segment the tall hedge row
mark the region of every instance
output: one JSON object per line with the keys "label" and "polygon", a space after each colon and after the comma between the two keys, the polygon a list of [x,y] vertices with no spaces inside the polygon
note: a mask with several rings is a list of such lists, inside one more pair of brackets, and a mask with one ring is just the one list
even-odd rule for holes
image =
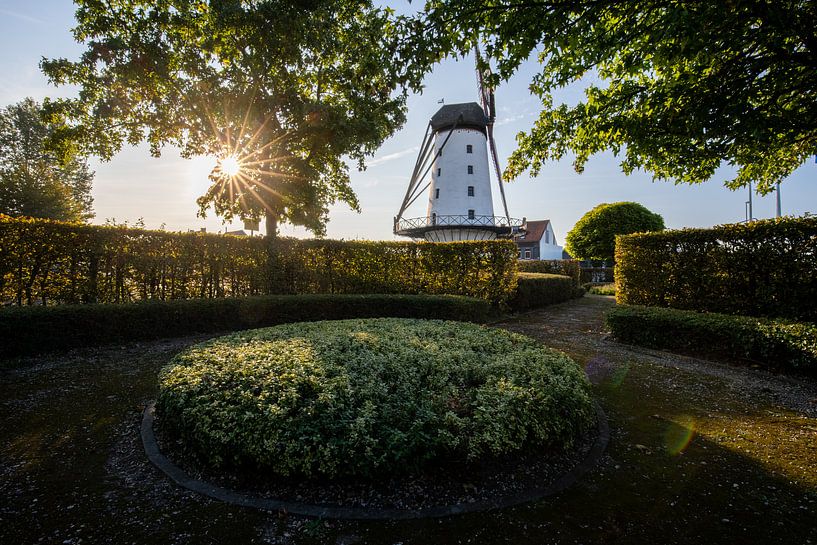
{"label": "tall hedge row", "polygon": [[511,241],[462,242],[437,244],[425,243],[279,239],[245,238],[199,233],[177,233],[0,216],[0,304],[104,303],[304,293],[415,293],[467,295],[502,304],[514,293],[517,249]]}
{"label": "tall hedge row", "polygon": [[708,229],[689,229],[621,236],[616,239],[616,291],[618,304],[643,305],[756,316],[782,317],[817,322],[817,216],[756,221],[746,224],[723,225]]}

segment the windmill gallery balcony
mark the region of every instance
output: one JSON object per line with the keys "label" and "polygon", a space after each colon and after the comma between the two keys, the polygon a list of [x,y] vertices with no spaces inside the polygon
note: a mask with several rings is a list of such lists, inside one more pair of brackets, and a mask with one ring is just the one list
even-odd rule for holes
{"label": "windmill gallery balcony", "polygon": [[523,220],[501,216],[479,215],[435,215],[413,218],[395,219],[394,226],[394,234],[416,238],[423,238],[428,232],[443,229],[475,229],[493,233],[497,236],[509,236],[523,225]]}

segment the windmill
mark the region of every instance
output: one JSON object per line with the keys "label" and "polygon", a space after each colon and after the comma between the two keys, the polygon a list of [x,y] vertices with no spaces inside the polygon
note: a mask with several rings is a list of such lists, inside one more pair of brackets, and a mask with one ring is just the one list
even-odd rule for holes
{"label": "windmill", "polygon": [[[394,219],[393,230],[395,234],[428,241],[485,240],[511,236],[524,223],[509,216],[493,133],[493,127],[496,116],[494,90],[488,85],[490,74],[482,62],[477,48],[476,57],[480,103],[475,102],[443,105],[432,117],[426,130],[402,204]],[[425,217],[403,218],[407,209],[425,193],[429,198]],[[504,215],[495,215],[491,190],[491,165],[495,173],[500,192]]]}

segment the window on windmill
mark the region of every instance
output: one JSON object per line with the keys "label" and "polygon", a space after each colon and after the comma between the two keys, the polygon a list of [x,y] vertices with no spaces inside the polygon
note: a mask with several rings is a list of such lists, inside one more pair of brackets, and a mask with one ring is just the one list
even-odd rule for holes
{"label": "window on windmill", "polygon": [[438,168],[437,171],[437,176],[438,178],[441,174],[441,168]]}
{"label": "window on windmill", "polygon": [[473,146],[469,144],[466,147],[466,152],[470,154],[471,153],[473,153]]}
{"label": "window on windmill", "polygon": [[473,165],[468,165],[467,170],[468,170],[468,174],[473,174],[474,172]]}
{"label": "window on windmill", "polygon": [[467,194],[469,197],[473,197],[475,195],[474,190],[474,186],[468,186],[467,190]]}
{"label": "window on windmill", "polygon": [[468,212],[468,219],[471,220],[475,219],[475,210],[473,209],[469,209]]}
{"label": "window on windmill", "polygon": [[435,191],[435,198],[438,199],[439,199],[440,188],[436,188]]}

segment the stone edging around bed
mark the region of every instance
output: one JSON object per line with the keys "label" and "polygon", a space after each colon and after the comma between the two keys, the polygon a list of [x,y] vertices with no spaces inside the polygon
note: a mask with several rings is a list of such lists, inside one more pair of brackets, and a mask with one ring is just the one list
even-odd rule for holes
{"label": "stone edging around bed", "polygon": [[316,518],[360,520],[399,520],[442,517],[509,507],[541,499],[558,493],[570,486],[597,464],[604,452],[609,441],[610,433],[607,417],[599,404],[595,403],[597,418],[597,437],[584,459],[547,486],[534,488],[488,500],[411,510],[405,509],[356,507],[311,504],[300,502],[249,496],[196,479],[190,476],[161,453],[153,429],[155,401],[151,401],[145,408],[141,425],[141,435],[146,454],[151,462],[180,486],[208,497],[235,505],[271,511],[285,511],[290,514]]}

